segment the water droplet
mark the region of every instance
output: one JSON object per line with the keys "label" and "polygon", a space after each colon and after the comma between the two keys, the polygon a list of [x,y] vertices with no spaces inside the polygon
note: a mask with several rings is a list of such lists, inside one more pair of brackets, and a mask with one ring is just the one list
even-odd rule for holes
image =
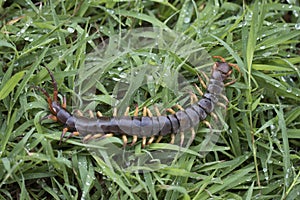
{"label": "water droplet", "polygon": [[189,23],[190,22],[190,18],[189,17],[185,17],[184,19],[184,23]]}
{"label": "water droplet", "polygon": [[263,45],[263,46],[260,47],[261,50],[262,48],[262,50],[266,48],[267,47]]}
{"label": "water droplet", "polygon": [[296,23],[298,24],[295,24],[295,28],[296,30],[300,30],[300,23]]}
{"label": "water droplet", "polygon": [[275,83],[275,85],[274,86],[278,88],[280,87],[280,84],[279,83]]}
{"label": "water droplet", "polygon": [[69,27],[68,26],[67,31],[70,33],[74,33],[75,30],[73,28]]}
{"label": "water droplet", "polygon": [[292,88],[288,88],[286,91],[289,93],[292,92]]}
{"label": "water droplet", "polygon": [[262,54],[264,57],[268,57],[273,54],[272,53],[272,52],[266,52]]}

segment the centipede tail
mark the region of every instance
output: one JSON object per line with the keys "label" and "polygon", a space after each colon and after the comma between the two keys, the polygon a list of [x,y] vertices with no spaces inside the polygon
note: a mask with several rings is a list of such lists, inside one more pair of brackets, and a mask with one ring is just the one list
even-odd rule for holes
{"label": "centipede tail", "polygon": [[39,88],[46,97],[51,114],[49,117],[61,123],[66,127],[62,130],[61,142],[67,132],[72,132],[66,139],[75,135],[80,135],[84,136],[83,140],[87,141],[92,139],[105,138],[113,136],[119,136],[122,138],[124,147],[128,144],[128,136],[133,137],[130,145],[134,145],[140,137],[142,140],[142,147],[152,143],[156,140],[158,143],[165,135],[170,135],[171,139],[170,143],[174,143],[176,133],[180,135],[180,146],[182,146],[185,139],[185,132],[190,130],[191,134],[188,144],[192,142],[196,134],[194,129],[201,121],[211,129],[209,122],[205,121],[208,115],[214,116],[213,111],[217,105],[227,106],[219,102],[220,97],[228,102],[227,97],[221,94],[226,86],[235,82],[233,81],[226,81],[230,76],[233,68],[240,71],[237,65],[231,63],[227,63],[223,57],[215,56],[221,62],[215,62],[212,68],[211,76],[204,79],[208,79],[208,85],[205,84],[203,80],[199,78],[200,83],[206,90],[205,94],[196,86],[202,97],[199,101],[196,95],[191,95],[192,104],[184,110],[179,104],[175,106],[177,113],[172,109],[166,109],[170,114],[162,116],[155,106],[156,117],[145,106],[142,116],[138,116],[139,111],[137,107],[133,116],[129,116],[129,107],[122,117],[116,117],[116,109],[112,117],[104,117],[99,111],[95,118],[93,112],[89,112],[90,118],[82,116],[82,114],[72,115],[66,108],[66,99],[64,96],[62,104],[58,101],[58,95],[57,84],[51,71],[45,67],[50,75],[54,90],[52,98],[43,88]]}

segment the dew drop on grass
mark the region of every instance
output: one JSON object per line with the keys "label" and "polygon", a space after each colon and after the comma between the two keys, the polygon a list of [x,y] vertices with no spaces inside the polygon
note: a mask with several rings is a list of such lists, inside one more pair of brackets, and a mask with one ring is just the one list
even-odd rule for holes
{"label": "dew drop on grass", "polygon": [[68,26],[67,31],[70,33],[74,33],[75,30],[73,28],[69,27]]}
{"label": "dew drop on grass", "polygon": [[263,46],[260,47],[261,50],[262,48],[262,50],[266,48],[267,47],[263,45]]}
{"label": "dew drop on grass", "polygon": [[288,88],[286,91],[286,92],[291,93],[292,92],[292,88]]}
{"label": "dew drop on grass", "polygon": [[266,52],[262,54],[264,57],[268,57],[273,54],[272,53],[272,52]]}
{"label": "dew drop on grass", "polygon": [[190,22],[190,18],[189,17],[185,17],[184,19],[184,23],[189,23]]}
{"label": "dew drop on grass", "polygon": [[296,23],[298,24],[295,24],[295,28],[296,30],[300,30],[300,23]]}
{"label": "dew drop on grass", "polygon": [[263,172],[267,173],[266,172],[268,171],[267,168],[263,168]]}

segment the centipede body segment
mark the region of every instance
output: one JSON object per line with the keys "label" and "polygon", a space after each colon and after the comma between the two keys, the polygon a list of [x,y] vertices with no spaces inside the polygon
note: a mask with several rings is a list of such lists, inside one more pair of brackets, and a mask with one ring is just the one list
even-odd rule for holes
{"label": "centipede body segment", "polygon": [[138,109],[136,109],[133,116],[128,115],[129,109],[125,112],[124,116],[118,117],[117,116],[107,117],[98,112],[96,118],[91,111],[90,114],[90,118],[79,115],[72,115],[66,108],[66,101],[65,96],[61,105],[58,100],[58,93],[57,84],[51,71],[46,67],[47,70],[51,78],[54,90],[53,91],[53,95],[52,99],[45,89],[39,88],[47,98],[49,109],[51,114],[47,117],[63,124],[64,126],[61,137],[61,142],[67,132],[71,132],[68,138],[74,135],[79,135],[84,136],[84,140],[88,140],[114,136],[121,136],[125,147],[128,141],[127,137],[132,136],[132,141],[131,145],[133,145],[137,142],[138,138],[142,138],[142,146],[150,144],[156,139],[158,143],[164,136],[169,135],[171,136],[171,143],[174,143],[175,134],[180,134],[180,145],[182,145],[185,138],[184,131],[191,131],[191,137],[189,143],[194,139],[195,135],[194,127],[198,125],[201,121],[209,127],[211,125],[205,120],[208,115],[213,115],[214,108],[219,104],[219,99],[221,98],[228,102],[227,98],[222,93],[226,85],[232,84],[235,82],[233,81],[225,83],[232,73],[232,68],[239,70],[238,66],[234,64],[226,62],[224,58],[218,56],[214,57],[220,60],[220,62],[215,62],[212,68],[211,74],[208,85],[205,85],[204,81],[199,81],[205,86],[207,91],[204,94],[200,89],[196,87],[202,96],[200,100],[194,95],[192,95],[192,102],[195,102],[185,109],[178,105],[176,106],[178,110],[176,113],[173,109],[168,109],[170,114],[164,116],[159,113],[158,109],[156,109],[156,116],[153,116],[149,109],[144,108],[143,112],[143,116],[138,116]]}

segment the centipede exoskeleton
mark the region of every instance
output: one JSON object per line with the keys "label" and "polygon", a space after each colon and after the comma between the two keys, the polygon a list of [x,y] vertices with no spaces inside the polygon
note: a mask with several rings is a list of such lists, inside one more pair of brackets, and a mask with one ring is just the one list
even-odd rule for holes
{"label": "centipede exoskeleton", "polygon": [[132,139],[131,145],[133,145],[137,142],[138,138],[142,138],[142,147],[151,144],[156,138],[156,142],[159,142],[164,136],[169,135],[171,136],[171,143],[174,143],[174,138],[176,134],[180,134],[180,145],[182,145],[185,138],[184,132],[188,130],[191,131],[191,136],[188,141],[194,141],[195,133],[194,127],[202,121],[206,126],[210,127],[209,122],[205,121],[208,115],[213,115],[214,108],[219,103],[219,99],[221,98],[228,101],[222,92],[226,86],[234,83],[234,81],[227,81],[232,73],[232,67],[239,71],[237,64],[228,63],[221,56],[214,56],[221,61],[214,62],[207,86],[202,80],[202,84],[206,89],[205,93],[198,89],[202,97],[199,101],[197,97],[194,97],[194,103],[185,109],[178,105],[176,105],[178,112],[168,108],[170,114],[162,116],[157,109],[155,117],[146,107],[143,110],[143,116],[138,116],[138,109],[135,111],[133,116],[128,116],[129,109],[125,112],[124,116],[118,117],[115,116],[109,117],[102,116],[101,112],[97,112],[97,117],[94,117],[92,111],[89,118],[81,115],[76,116],[70,113],[66,108],[66,99],[64,96],[62,104],[58,101],[58,91],[56,81],[51,71],[46,67],[51,78],[53,86],[53,97],[51,98],[49,94],[45,89],[41,88],[40,89],[47,98],[48,105],[51,113],[47,117],[63,124],[64,126],[61,136],[61,142],[67,132],[71,132],[67,139],[75,135],[84,136],[83,140],[87,140],[117,136],[121,136],[125,147],[128,141],[127,137],[131,135]]}

